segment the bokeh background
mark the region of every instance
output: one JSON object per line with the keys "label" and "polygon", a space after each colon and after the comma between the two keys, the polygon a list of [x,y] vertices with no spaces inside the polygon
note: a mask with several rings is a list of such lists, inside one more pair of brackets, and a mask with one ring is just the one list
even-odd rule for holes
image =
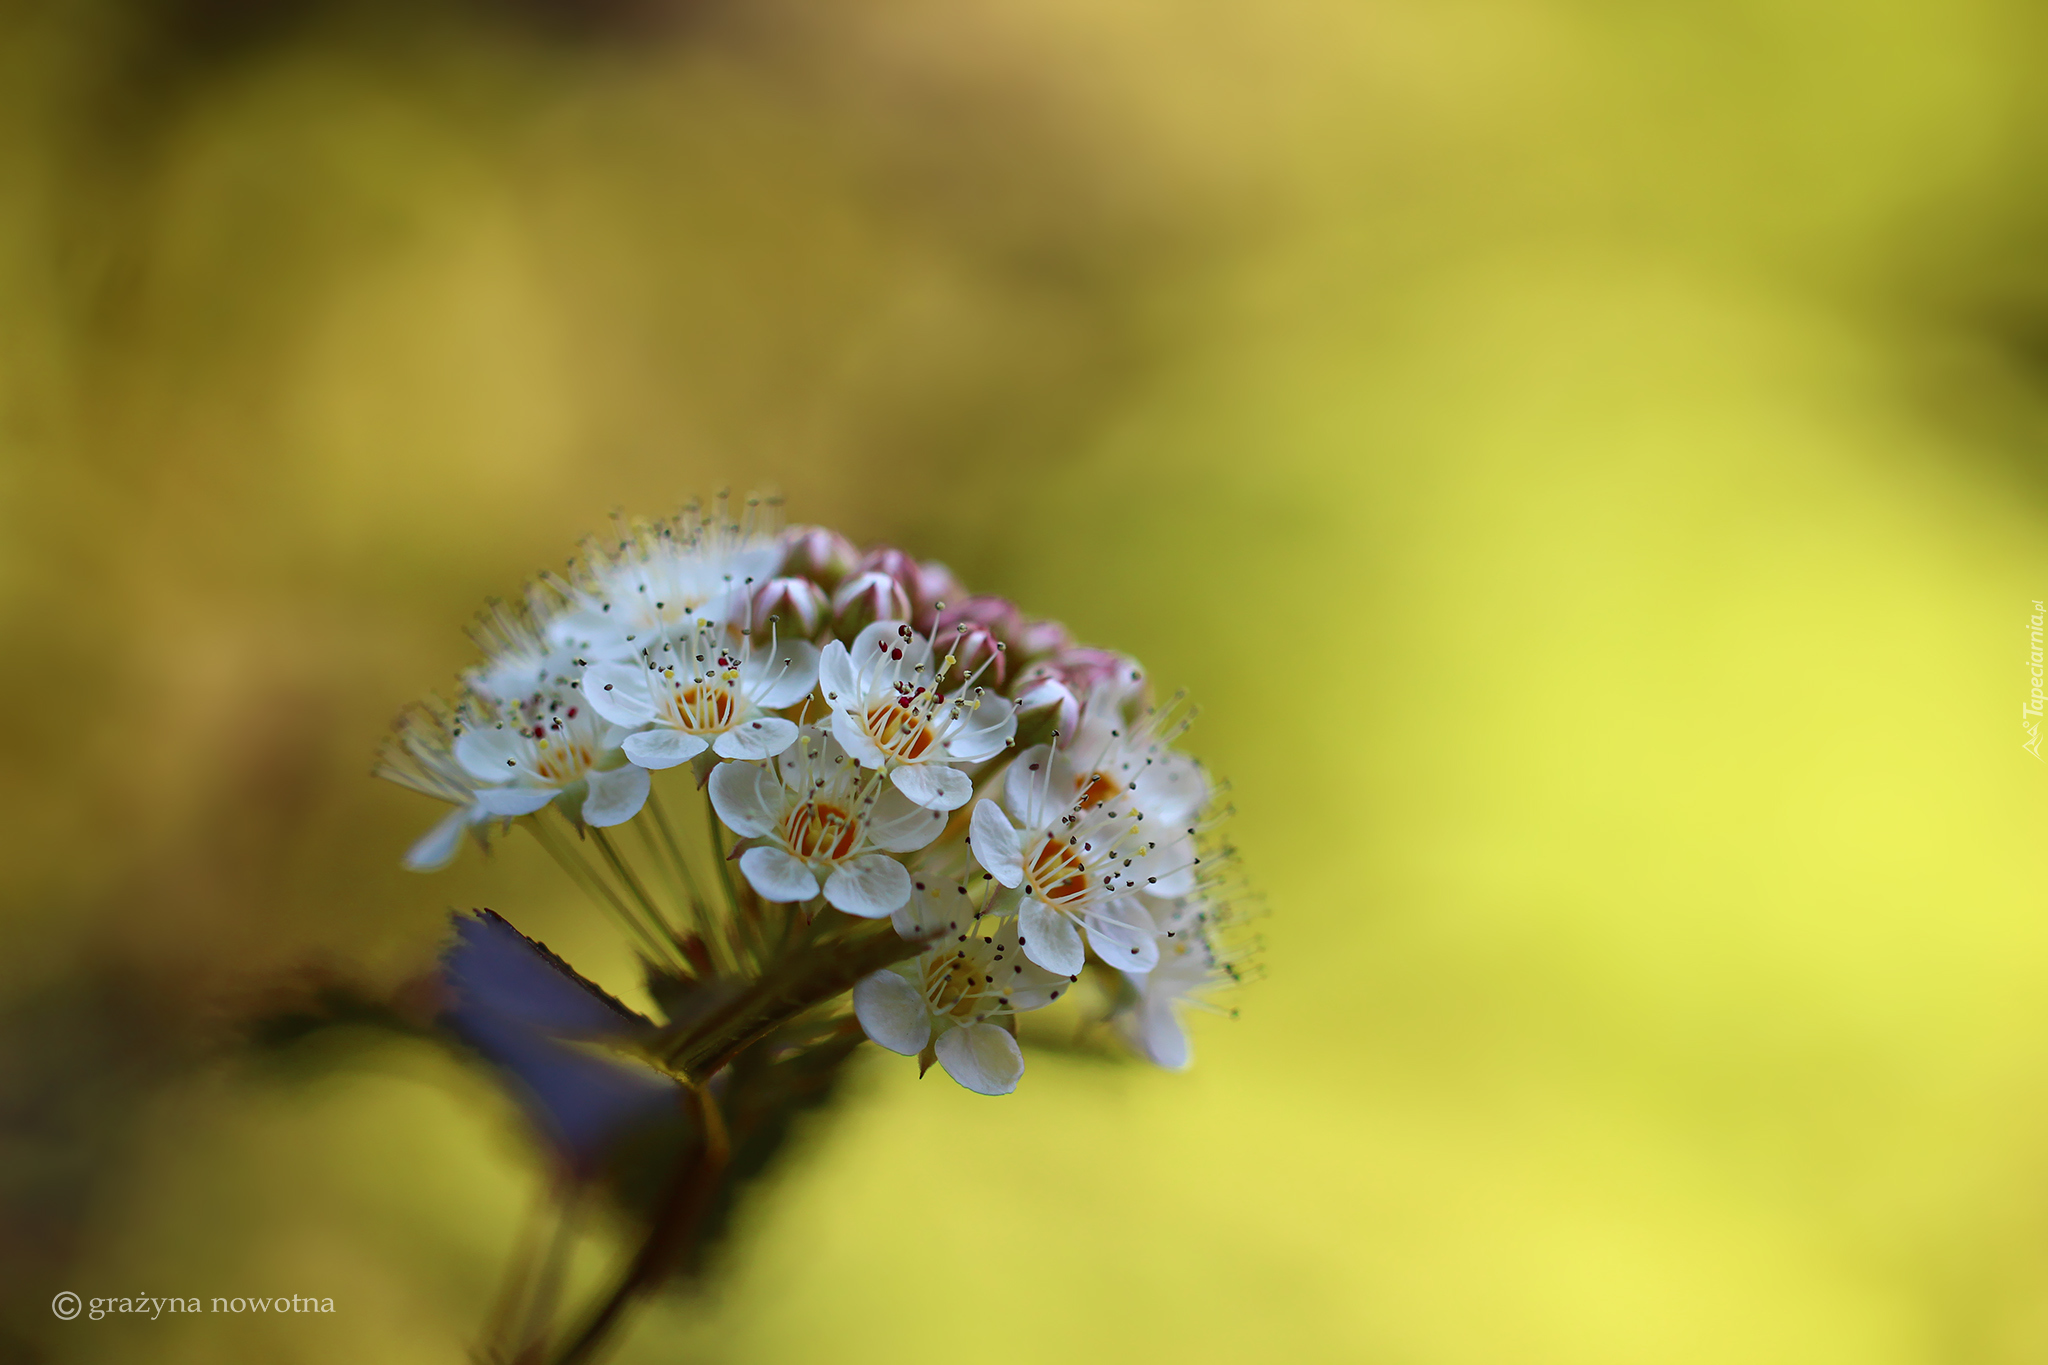
{"label": "bokeh background", "polygon": [[[396,860],[435,810],[367,773],[388,718],[467,661],[466,618],[622,508],[654,513],[721,486],[780,488],[792,516],[903,544],[1147,663],[1205,705],[1192,745],[1236,784],[1244,860],[1268,901],[1266,979],[1197,1030],[1198,1069],[1183,1077],[1041,1052],[1017,1097],[992,1103],[878,1057],[747,1213],[711,1288],[645,1315],[622,1361],[1359,1361],[1398,1365],[2035,1362],[2048,1357],[2048,772],[2021,749],[2028,614],[2048,588],[2048,20],[2028,0],[856,0],[5,0],[0,11],[0,590],[7,645],[0,1051],[0,1350],[30,1361],[460,1360],[537,1179],[515,1116],[479,1076],[427,1045],[348,1029],[256,1054],[237,1022],[324,982],[390,992],[431,962],[449,906],[493,905],[614,986],[631,986],[624,949],[528,847],[414,878]],[[321,1294],[332,1317],[55,1322],[58,1288],[91,1295]]]}

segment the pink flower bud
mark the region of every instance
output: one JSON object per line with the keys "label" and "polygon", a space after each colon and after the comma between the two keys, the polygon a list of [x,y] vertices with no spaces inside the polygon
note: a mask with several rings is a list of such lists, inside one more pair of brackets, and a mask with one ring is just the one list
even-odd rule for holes
{"label": "pink flower bud", "polygon": [[979,595],[958,600],[946,597],[946,607],[936,614],[935,631],[940,634],[954,630],[960,624],[981,628],[1012,646],[1024,625],[1019,609],[1007,599],[990,595]]}
{"label": "pink flower bud", "polygon": [[829,592],[837,587],[853,570],[859,556],[856,547],[842,535],[827,528],[811,526],[791,528],[783,533],[782,539],[786,549],[781,573],[789,576],[807,578]]}
{"label": "pink flower bud", "polygon": [[843,639],[850,639],[875,620],[888,619],[908,621],[911,615],[911,603],[902,585],[887,573],[870,571],[849,578],[834,592],[831,600],[834,632]]}
{"label": "pink flower bud", "polygon": [[[1030,726],[1034,733],[1040,730],[1054,730],[1063,735],[1072,736],[1077,730],[1081,706],[1080,700],[1065,682],[1053,677],[1040,675],[1030,678],[1021,683],[1015,698],[1021,734],[1030,722],[1039,722]],[[1049,725],[1042,719],[1048,711],[1052,712]]]}
{"label": "pink flower bud", "polygon": [[1087,646],[1071,646],[1030,665],[1013,692],[1020,708],[1060,705],[1062,716],[1062,733],[1072,733],[1072,722],[1083,708],[1098,711],[1106,707],[1127,711],[1145,706],[1147,698],[1146,676],[1137,661],[1127,656]]}
{"label": "pink flower bud", "polygon": [[1020,660],[1031,659],[1074,647],[1072,637],[1061,623],[1050,619],[1029,620],[1011,637],[1012,652]]}
{"label": "pink flower bud", "polygon": [[1072,646],[1058,652],[1035,666],[1032,673],[1059,679],[1078,695],[1085,697],[1100,690],[1109,689],[1122,693],[1136,692],[1144,686],[1144,672],[1134,659],[1113,652],[1085,646]]}
{"label": "pink flower bud", "polygon": [[911,595],[919,620],[925,623],[923,627],[928,634],[940,603],[948,604],[967,596],[966,591],[947,566],[937,561],[922,561],[916,565],[915,579],[911,586]]}
{"label": "pink flower bud", "polygon": [[1016,607],[1006,599],[993,596],[974,596],[956,603],[949,600],[943,610],[935,612],[931,632],[935,648],[956,656],[956,676],[963,679],[978,674],[978,684],[1000,690],[1015,665],[1008,655],[1013,649],[1011,641],[1024,624]]}
{"label": "pink flower bud", "polygon": [[929,636],[938,603],[951,601],[966,594],[947,566],[935,561],[918,562],[899,548],[878,545],[862,556],[856,568],[860,572],[885,573],[902,587],[911,606],[911,613],[906,618]]}
{"label": "pink flower bud", "polygon": [[777,577],[761,586],[753,597],[751,621],[756,632],[765,632],[770,618],[777,617],[783,634],[808,637],[815,634],[831,612],[831,603],[825,591],[810,579],[801,577]]}

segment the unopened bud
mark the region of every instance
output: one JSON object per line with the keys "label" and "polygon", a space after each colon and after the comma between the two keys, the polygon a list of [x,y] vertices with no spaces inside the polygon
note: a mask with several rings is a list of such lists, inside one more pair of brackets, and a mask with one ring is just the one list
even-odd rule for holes
{"label": "unopened bud", "polygon": [[893,577],[881,572],[864,572],[846,580],[832,595],[833,629],[843,639],[850,639],[875,620],[907,621],[911,614],[911,603],[903,587]]}
{"label": "unopened bud", "polygon": [[785,635],[806,637],[814,635],[831,613],[831,602],[824,590],[810,579],[801,577],[778,577],[762,585],[753,596],[752,620],[756,629],[764,629],[770,617],[778,618]]}
{"label": "unopened bud", "polygon": [[1011,657],[1015,650],[1014,639],[1023,626],[1022,617],[1013,603],[997,596],[979,596],[949,602],[935,614],[932,629],[935,642],[958,655],[960,677],[979,674],[979,683],[1000,690],[1019,661]]}
{"label": "unopened bud", "polygon": [[902,587],[911,606],[910,614],[906,618],[926,634],[931,634],[938,605],[966,595],[957,580],[945,565],[936,561],[919,562],[902,550],[889,546],[878,546],[863,555],[856,567],[858,572],[886,574]]}
{"label": "unopened bud", "polygon": [[1148,698],[1145,673],[1132,657],[1086,646],[1073,646],[1033,663],[1020,681],[1017,693],[1020,706],[1027,695],[1053,696],[1034,692],[1044,684],[1055,683],[1079,703],[1099,712],[1105,706],[1127,711],[1145,706]]}
{"label": "unopened bud", "polygon": [[1018,662],[1070,649],[1075,645],[1071,636],[1061,623],[1047,619],[1027,620],[1011,639],[1012,652]]}
{"label": "unopened bud", "polygon": [[781,571],[783,575],[808,579],[828,592],[834,591],[853,570],[859,556],[856,547],[842,535],[826,528],[812,526],[792,528],[784,533],[782,539],[786,549]]}

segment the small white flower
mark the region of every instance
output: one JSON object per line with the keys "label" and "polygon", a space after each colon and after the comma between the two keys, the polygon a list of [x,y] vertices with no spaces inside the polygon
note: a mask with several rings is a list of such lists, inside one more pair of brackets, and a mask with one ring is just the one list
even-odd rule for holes
{"label": "small white flower", "polygon": [[901,620],[871,622],[856,638],[850,649],[836,640],[827,644],[820,658],[820,683],[831,711],[833,733],[843,747],[866,768],[887,770],[890,781],[916,804],[942,812],[962,807],[972,794],[972,781],[954,765],[979,763],[1001,752],[1015,733],[1016,719],[1011,703],[974,685],[974,677],[956,678],[949,693],[945,688],[955,662],[950,656],[935,660],[931,643]]}
{"label": "small white flower", "polygon": [[629,660],[652,638],[681,639],[692,636],[701,622],[745,623],[752,589],[776,573],[785,551],[774,535],[729,519],[722,503],[708,519],[693,509],[676,520],[635,527],[612,547],[589,547],[580,582],[571,589],[572,605],[548,625],[548,638],[556,644],[579,644],[589,660]]}
{"label": "small white flower", "polygon": [[550,639],[549,627],[562,612],[563,598],[550,581],[530,585],[525,602],[517,605],[495,601],[488,604],[470,633],[485,654],[485,662],[464,672],[463,683],[473,692],[492,701],[515,702],[570,688],[581,673],[588,642],[580,639]]}
{"label": "small white flower", "polygon": [[1091,805],[1070,775],[1062,777],[1047,746],[1035,746],[1017,757],[1006,774],[1002,807],[986,798],[975,805],[969,841],[976,861],[1001,885],[1024,890],[1019,914],[1024,950],[1031,960],[1054,972],[1078,973],[1084,961],[1083,934],[1100,959],[1129,972],[1148,972],[1158,960],[1158,933],[1143,894],[1169,895],[1193,886],[1190,872],[1194,859],[1191,835],[1147,821],[1143,812],[1121,799]]}
{"label": "small white flower", "polygon": [[870,1039],[902,1055],[918,1055],[930,1046],[947,1073],[964,1088],[987,1096],[1014,1092],[1025,1068],[1022,1055],[1012,1034],[995,1020],[1048,1004],[1067,989],[1074,977],[1049,972],[1026,959],[1019,950],[1017,920],[1006,917],[983,930],[971,922],[965,931],[946,934],[914,959],[874,973],[857,984],[852,995],[856,1015]]}
{"label": "small white flower", "polygon": [[492,817],[476,803],[477,782],[454,758],[455,720],[439,705],[421,705],[402,714],[379,759],[378,775],[418,792],[449,803],[454,807],[408,850],[401,862],[410,871],[432,872],[448,865],[458,852],[463,835]]}
{"label": "small white flower", "polygon": [[700,622],[681,638],[650,640],[643,645],[637,661],[593,664],[582,675],[582,692],[601,716],[619,725],[639,730],[623,739],[624,752],[632,762],[647,769],[673,768],[710,748],[722,759],[762,759],[784,752],[797,738],[797,724],[768,713],[793,704],[813,691],[819,651],[807,641],[769,642],[767,648],[754,650],[751,635],[742,632],[736,645],[724,628]]}
{"label": "small white flower", "polygon": [[1079,803],[1090,808],[1109,802],[1127,803],[1162,825],[1184,826],[1210,800],[1210,785],[1198,761],[1169,747],[1172,739],[1185,731],[1190,718],[1149,708],[1133,713],[1129,694],[1113,684],[1089,695],[1083,702],[1071,741],[1063,740],[1052,758],[1052,790],[1072,792]]}
{"label": "small white flower", "polygon": [[621,824],[635,816],[647,800],[650,785],[647,770],[633,765],[602,767],[619,750],[624,731],[601,718],[578,691],[562,690],[508,703],[476,698],[463,719],[452,751],[457,762],[480,786],[474,799],[487,816],[509,818],[536,812],[567,790],[581,783],[587,792],[580,811],[585,824],[602,827]]}
{"label": "small white flower", "polygon": [[928,845],[945,828],[945,814],[921,808],[865,772],[831,739],[807,727],[795,744],[764,765],[732,761],[714,768],[708,786],[717,816],[737,834],[760,841],[740,857],[740,869],[758,894],[772,902],[804,901],[821,894],[835,909],[866,918],[886,917],[906,903],[913,885],[902,863],[888,854],[915,851]]}

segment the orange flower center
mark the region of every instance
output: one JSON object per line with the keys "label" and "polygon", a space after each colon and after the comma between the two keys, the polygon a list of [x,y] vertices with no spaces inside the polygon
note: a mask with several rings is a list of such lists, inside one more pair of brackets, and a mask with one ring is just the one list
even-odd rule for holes
{"label": "orange flower center", "polygon": [[1079,809],[1091,809],[1121,794],[1125,789],[1115,782],[1108,774],[1098,771],[1087,774],[1077,798]]}
{"label": "orange flower center", "polygon": [[1027,888],[1034,896],[1054,904],[1062,904],[1085,896],[1090,885],[1084,861],[1077,850],[1048,835],[1039,845],[1029,862],[1026,874]]}
{"label": "orange flower center", "polygon": [[973,1016],[980,1001],[983,976],[981,965],[975,958],[959,953],[937,961],[927,962],[923,969],[925,998],[935,1012],[947,1014],[964,1020]]}
{"label": "orange flower center", "polygon": [[588,743],[570,742],[558,739],[541,739],[536,747],[533,767],[536,775],[549,783],[564,784],[580,777],[595,765],[596,754]]}
{"label": "orange flower center", "polygon": [[814,859],[836,860],[845,858],[851,853],[857,840],[858,826],[851,816],[841,808],[821,802],[805,802],[790,812],[784,821],[784,833],[789,847],[796,857],[808,861]]}
{"label": "orange flower center", "polygon": [[935,737],[918,706],[904,706],[892,701],[869,705],[866,717],[866,727],[872,739],[883,751],[900,760],[915,761],[934,743]]}
{"label": "orange flower center", "polygon": [[738,708],[734,693],[730,687],[712,684],[692,684],[673,689],[670,698],[670,714],[682,730],[691,733],[721,733],[732,725]]}

